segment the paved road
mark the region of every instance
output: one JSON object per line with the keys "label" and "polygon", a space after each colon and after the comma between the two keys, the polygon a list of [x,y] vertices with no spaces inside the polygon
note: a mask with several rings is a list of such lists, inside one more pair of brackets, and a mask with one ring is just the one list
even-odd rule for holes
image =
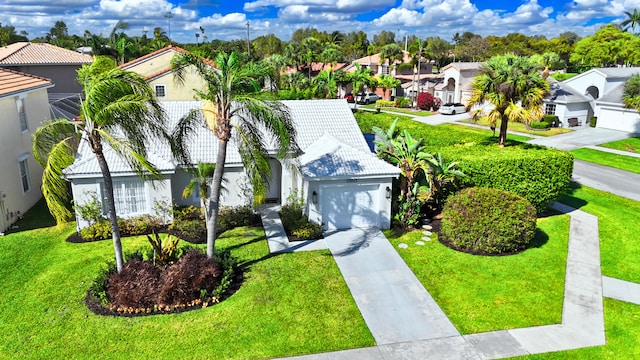
{"label": "paved road", "polygon": [[605,166],[579,160],[574,160],[573,180],[581,184],[631,199],[636,201],[640,201],[640,175]]}
{"label": "paved road", "polygon": [[548,137],[544,137],[538,138],[528,141],[528,143],[546,146],[564,150],[569,150],[601,144],[609,142],[628,138],[634,136],[634,134],[625,132],[601,128],[581,128],[572,132],[557,135]]}

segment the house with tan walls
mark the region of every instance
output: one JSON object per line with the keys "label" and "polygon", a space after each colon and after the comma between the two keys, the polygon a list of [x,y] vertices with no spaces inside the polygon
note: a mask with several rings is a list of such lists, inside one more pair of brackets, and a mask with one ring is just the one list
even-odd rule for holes
{"label": "house with tan walls", "polygon": [[[163,48],[119,66],[121,69],[134,72],[142,75],[154,91],[157,100],[162,101],[189,101],[195,99],[196,91],[194,90],[205,91],[206,83],[193,68],[185,73],[185,79],[184,84],[180,84],[175,78],[170,66],[171,60],[177,53],[186,53],[186,50],[176,46],[170,45]],[[214,66],[212,60],[209,65]]]}
{"label": "house with tan walls", "polygon": [[50,79],[15,71],[0,67],[0,134],[0,233],[3,233],[28,210],[41,199],[42,168],[32,155],[32,138],[33,134],[43,121],[51,119],[47,91],[54,86]]}
{"label": "house with tan walls", "polygon": [[93,56],[45,43],[18,42],[0,48],[0,67],[50,79],[55,86],[48,94],[49,102],[51,107],[52,117],[71,119],[79,114],[79,104],[83,86],[77,82],[77,72],[82,66],[93,62]]}
{"label": "house with tan walls", "polygon": [[470,99],[472,91],[471,85],[476,76],[480,73],[481,68],[484,63],[480,62],[455,62],[447,65],[441,69],[441,74],[442,82],[438,84],[434,87],[434,96],[441,99],[443,103],[461,103],[465,104]]}

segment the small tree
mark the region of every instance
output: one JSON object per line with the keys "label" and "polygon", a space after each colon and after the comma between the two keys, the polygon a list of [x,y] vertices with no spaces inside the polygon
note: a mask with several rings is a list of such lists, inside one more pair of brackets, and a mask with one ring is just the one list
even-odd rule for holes
{"label": "small tree", "polygon": [[635,74],[624,83],[623,100],[625,107],[635,109],[640,111],[640,74]]}

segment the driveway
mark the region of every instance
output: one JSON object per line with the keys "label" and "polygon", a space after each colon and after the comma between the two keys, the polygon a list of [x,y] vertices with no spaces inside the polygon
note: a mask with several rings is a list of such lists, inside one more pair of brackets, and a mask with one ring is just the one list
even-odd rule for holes
{"label": "driveway", "polygon": [[572,180],[580,184],[591,187],[617,195],[631,199],[636,201],[640,201],[640,175],[633,173],[613,168],[579,160],[574,160],[574,168]]}

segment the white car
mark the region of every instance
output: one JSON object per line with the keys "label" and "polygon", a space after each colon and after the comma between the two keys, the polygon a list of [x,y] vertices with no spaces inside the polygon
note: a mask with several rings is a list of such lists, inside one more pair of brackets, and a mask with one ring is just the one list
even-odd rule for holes
{"label": "white car", "polygon": [[440,107],[439,112],[442,114],[448,114],[453,115],[462,113],[466,112],[466,109],[464,104],[458,103],[446,103]]}
{"label": "white car", "polygon": [[356,100],[358,104],[366,104],[375,103],[376,101],[381,99],[381,97],[375,93],[371,92],[367,92],[363,94],[361,93],[357,95],[357,100]]}

